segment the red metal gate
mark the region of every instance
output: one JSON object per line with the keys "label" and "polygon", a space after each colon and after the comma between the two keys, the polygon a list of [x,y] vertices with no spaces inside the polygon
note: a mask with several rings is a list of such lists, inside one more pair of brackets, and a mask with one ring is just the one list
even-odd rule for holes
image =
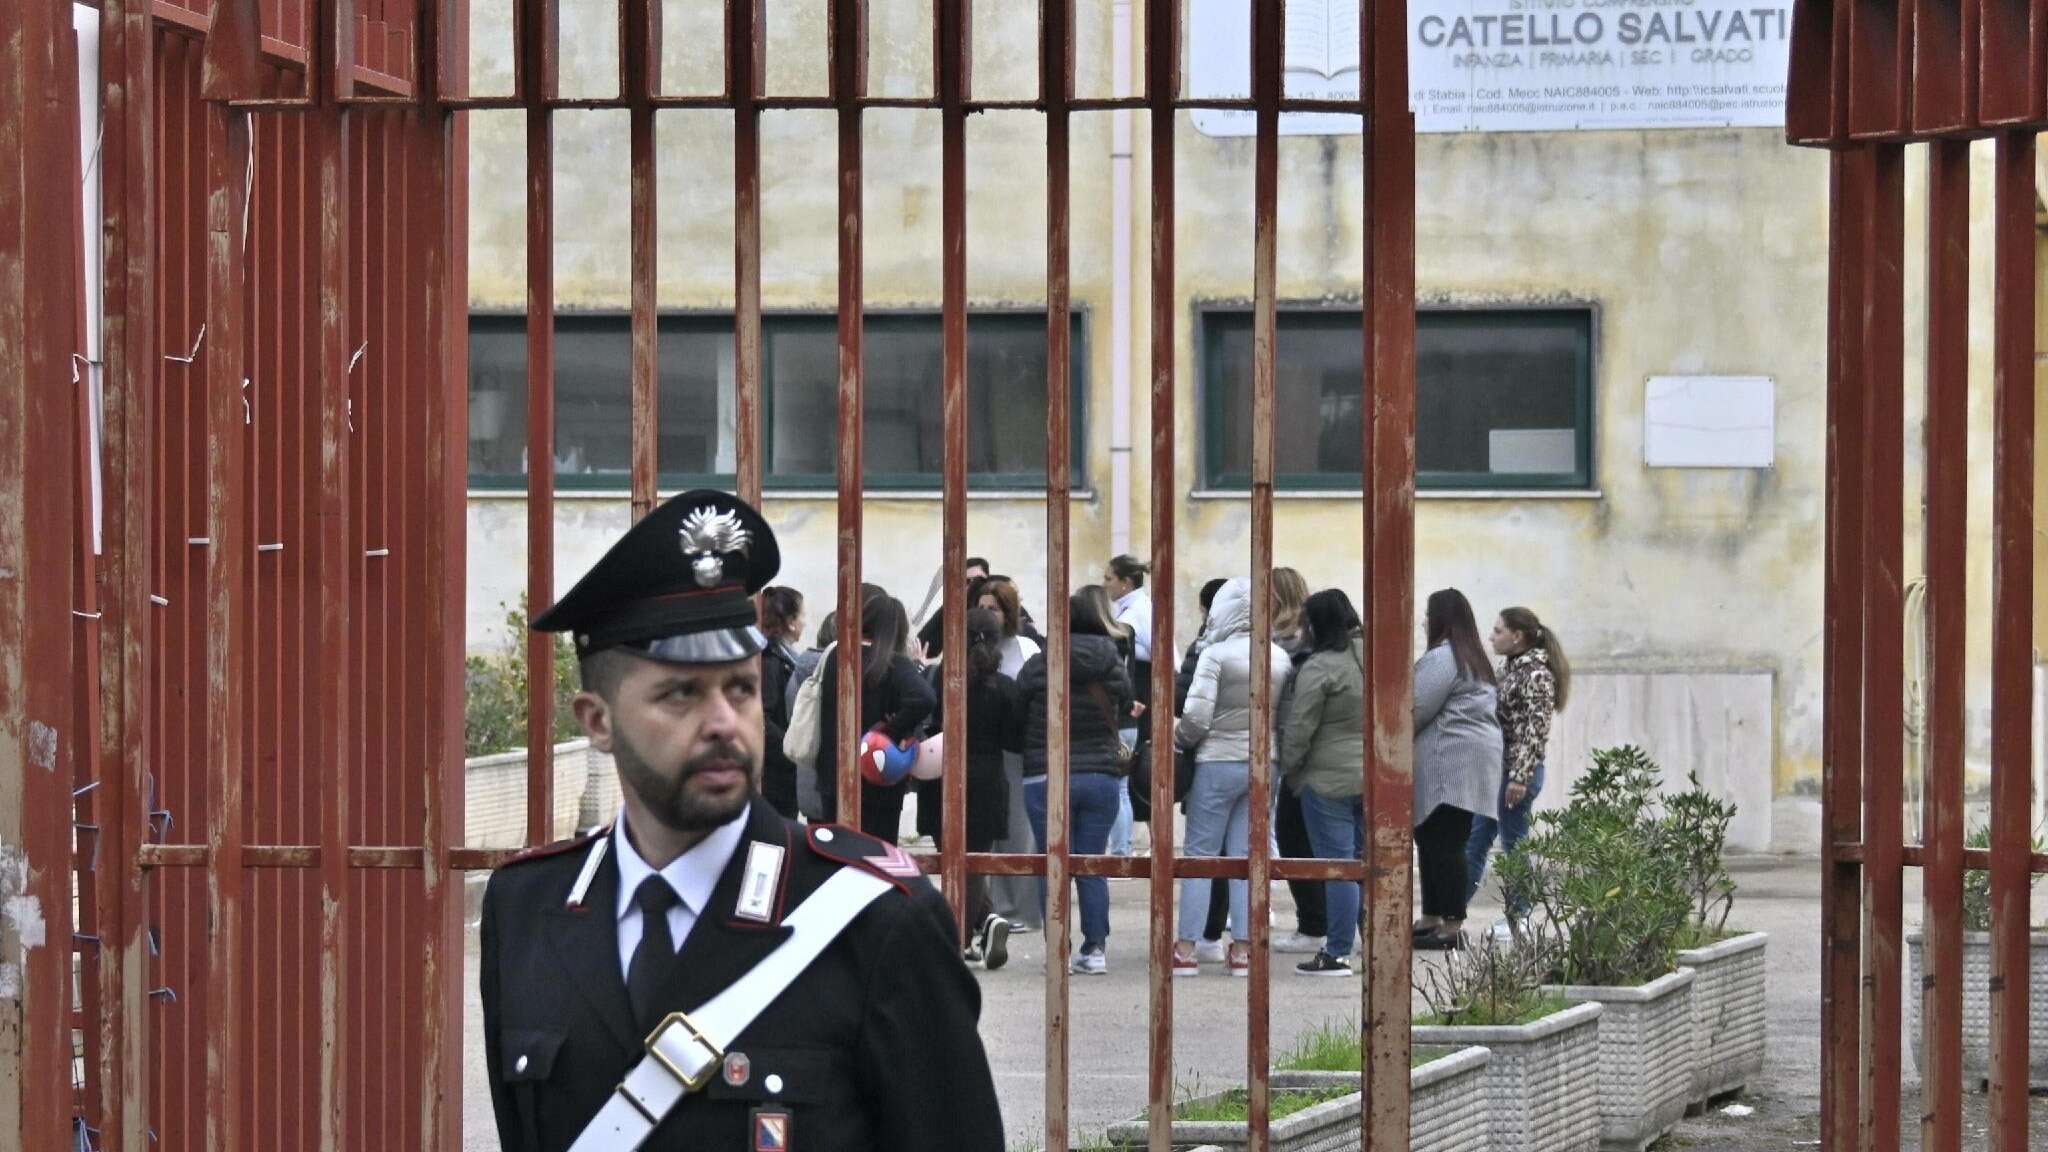
{"label": "red metal gate", "polygon": [[[2028,874],[2048,872],[2048,857],[2030,853],[2035,468],[2036,136],[2048,123],[2048,6],[2027,0],[1801,0],[1795,14],[1786,121],[1791,142],[1832,150],[1829,298],[1821,1144],[1831,1150],[1897,1147],[1900,1140],[1904,868],[1922,867],[1927,968],[1923,986],[1922,1148],[1947,1152],[1962,1147],[1963,872],[1989,869],[1992,914],[1990,1148],[2018,1152],[2028,1144]],[[1994,370],[1991,810],[1989,851],[1964,848],[1964,660],[1968,394],[1970,143],[1995,141],[1992,332]],[[1921,845],[1904,844],[1903,823],[1905,170],[1908,148],[1924,146],[1928,158],[1925,477],[1930,743]]]}
{"label": "red metal gate", "polygon": [[[862,532],[862,116],[868,108],[932,108],[942,116],[944,534],[946,643],[964,648],[967,400],[966,116],[999,109],[1042,113],[1047,137],[1047,562],[1050,708],[1064,711],[1069,550],[1069,126],[1073,113],[1125,109],[1148,118],[1152,166],[1151,553],[1156,563],[1155,644],[1173,649],[1176,453],[1174,136],[1183,111],[1231,107],[1255,114],[1253,631],[1270,638],[1279,115],[1300,110],[1364,116],[1363,476],[1369,664],[1366,861],[1271,861],[1265,849],[1271,763],[1255,749],[1250,860],[1178,860],[1166,825],[1147,859],[1075,856],[1068,849],[1064,726],[1052,724],[1047,854],[964,853],[964,741],[947,742],[947,853],[926,860],[959,909],[969,870],[1049,878],[1045,1146],[1066,1149],[1068,875],[1150,878],[1151,1146],[1164,1152],[1172,1087],[1171,918],[1175,877],[1248,876],[1254,903],[1248,1058],[1255,1148],[1268,1127],[1268,878],[1363,878],[1366,1149],[1407,1146],[1413,437],[1413,153],[1403,0],[1361,2],[1359,99],[1294,100],[1282,88],[1283,4],[1251,4],[1249,97],[1192,101],[1182,96],[1180,4],[1146,4],[1142,94],[1076,98],[1073,0],[1041,0],[1035,98],[977,99],[969,75],[970,2],[936,0],[933,96],[901,99],[868,94],[865,3],[832,1],[829,94],[766,97],[763,0],[726,3],[726,91],[707,98],[662,93],[660,0],[621,0],[618,96],[590,100],[559,95],[555,0],[518,2],[514,94],[466,96],[466,6],[459,0],[104,0],[101,39],[106,256],[104,548],[87,548],[83,468],[54,483],[29,437],[59,426],[90,432],[64,379],[77,286],[22,270],[78,264],[61,242],[71,197],[45,194],[71,139],[29,109],[28,94],[63,89],[72,57],[62,2],[31,0],[0,13],[0,43],[19,55],[0,110],[0,376],[28,383],[0,401],[0,521],[2,785],[21,784],[20,826],[0,811],[0,849],[17,843],[51,928],[71,929],[62,849],[78,821],[83,1002],[76,1023],[83,1074],[76,1095],[28,1091],[19,1101],[23,1142],[45,1147],[79,1116],[95,1148],[443,1148],[460,1146],[461,876],[504,855],[460,846],[465,457],[464,114],[476,109],[526,113],[528,315],[553,315],[554,113],[620,107],[631,115],[632,501],[636,516],[656,499],[655,118],[669,108],[733,112],[738,491],[760,497],[761,110],[827,108],[838,117],[838,602],[858,603]],[[528,597],[553,599],[553,330],[528,324]],[[69,1067],[61,949],[25,950],[23,1042],[6,1050],[27,1086],[61,1084]],[[528,840],[549,834],[552,650],[530,643]],[[855,747],[857,611],[841,611],[840,748]],[[83,757],[76,817],[68,777],[40,773],[45,729],[79,733],[50,754]],[[1154,712],[1155,809],[1171,810],[1171,715]],[[944,686],[949,729],[965,724],[965,671],[953,663]],[[842,811],[859,818],[851,759],[837,765]],[[1262,666],[1253,690],[1257,717],[1270,718],[1273,689]],[[1171,692],[1171,667],[1157,662],[1154,695]]]}

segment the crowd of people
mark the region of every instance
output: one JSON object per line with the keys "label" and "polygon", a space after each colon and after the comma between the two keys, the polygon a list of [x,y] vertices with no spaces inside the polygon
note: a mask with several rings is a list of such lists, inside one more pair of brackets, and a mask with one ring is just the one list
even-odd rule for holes
{"label": "crowd of people", "polygon": [[[1201,588],[1202,624],[1178,662],[1173,703],[1174,795],[1185,820],[1182,855],[1244,857],[1249,849],[1254,741],[1266,740],[1273,769],[1273,851],[1287,858],[1363,858],[1364,646],[1359,612],[1342,589],[1313,590],[1294,568],[1271,571],[1272,642],[1255,651],[1250,578],[1212,579]],[[1557,635],[1527,607],[1504,608],[1483,640],[1471,604],[1456,588],[1427,597],[1424,651],[1414,666],[1414,834],[1423,899],[1413,938],[1417,950],[1463,948],[1465,917],[1495,845],[1506,852],[1525,836],[1541,788],[1551,720],[1569,698],[1570,669]],[[1150,820],[1152,613],[1145,562],[1119,555],[1068,600],[1067,740],[1070,850],[1077,854],[1129,854],[1133,824]],[[1044,640],[1012,580],[973,557],[967,563],[966,849],[970,852],[1045,852],[1050,681]],[[907,795],[917,794],[917,830],[943,846],[941,779],[943,614],[936,612],[915,632],[905,605],[879,586],[861,586],[860,828],[872,836],[897,841]],[[828,614],[807,648],[804,600],[792,588],[768,587],[760,598],[768,750],[761,791],[784,816],[834,821],[838,796],[828,768],[838,761],[836,619]],[[1210,965],[1239,977],[1250,973],[1249,899],[1246,880],[1181,880],[1172,974],[1195,977]],[[1361,914],[1361,886],[1351,881],[1289,881],[1297,922],[1273,947],[1305,956],[1294,969],[1303,976],[1350,976]],[[994,970],[1006,962],[1010,934],[1042,928],[1045,893],[1042,878],[971,876],[968,884],[969,962]],[[1082,936],[1071,970],[1090,975],[1108,971],[1109,883],[1102,877],[1075,878]],[[1266,662],[1274,703],[1269,731],[1254,731],[1252,684],[1256,660]]]}

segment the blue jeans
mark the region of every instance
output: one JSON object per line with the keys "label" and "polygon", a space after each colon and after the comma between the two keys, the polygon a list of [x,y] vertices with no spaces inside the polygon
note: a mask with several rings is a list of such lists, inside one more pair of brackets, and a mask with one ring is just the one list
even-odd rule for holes
{"label": "blue jeans", "polygon": [[[1318,859],[1360,860],[1364,859],[1364,823],[1361,797],[1328,798],[1305,788],[1300,794],[1302,813],[1313,852]],[[1349,881],[1329,881],[1324,884],[1327,929],[1325,951],[1334,958],[1350,955],[1357,932],[1361,906],[1360,884]]]}
{"label": "blue jeans", "polygon": [[[1119,796],[1118,812],[1109,837],[1108,851],[1113,855],[1130,856],[1134,819],[1134,812],[1127,787]],[[1127,747],[1137,748],[1137,728],[1126,728],[1119,733]]]}
{"label": "blue jeans", "polygon": [[[1079,855],[1103,854],[1118,810],[1117,797],[1125,791],[1124,780],[1113,775],[1098,773],[1073,773],[1069,780],[1069,811],[1070,852]],[[1107,878],[1100,877],[1076,877],[1081,918],[1083,951],[1103,947],[1110,932]],[[1046,851],[1047,797],[1047,777],[1039,776],[1023,781],[1024,806],[1040,853]]]}
{"label": "blue jeans", "polygon": [[[1539,763],[1533,772],[1527,793],[1520,805],[1510,808],[1505,804],[1506,779],[1503,775],[1497,818],[1474,814],[1471,833],[1466,848],[1468,871],[1468,901],[1478,892],[1492,845],[1498,836],[1503,853],[1510,851],[1528,835],[1533,807],[1544,783],[1546,767]],[[1509,907],[1510,917],[1525,914],[1528,909]]]}
{"label": "blue jeans", "polygon": [[[1245,762],[1201,762],[1196,765],[1193,781],[1183,805],[1186,814],[1184,856],[1246,856],[1249,832],[1249,764]],[[1180,904],[1178,912],[1178,940],[1199,939],[1207,916],[1211,880],[1190,878],[1180,881]],[[1248,889],[1245,880],[1228,880],[1231,930],[1235,940],[1250,940]]]}

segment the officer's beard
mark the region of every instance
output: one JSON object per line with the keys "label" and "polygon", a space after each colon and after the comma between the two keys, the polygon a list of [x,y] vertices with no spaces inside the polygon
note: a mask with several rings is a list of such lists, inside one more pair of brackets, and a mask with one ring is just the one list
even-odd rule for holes
{"label": "officer's beard", "polygon": [[[758,768],[739,744],[720,741],[685,762],[673,776],[665,775],[650,765],[615,726],[612,736],[612,753],[623,783],[633,791],[653,817],[673,831],[685,833],[707,832],[727,824],[743,812],[758,781]],[[694,775],[711,768],[726,768],[736,764],[745,768],[750,785],[733,796],[686,787]]]}

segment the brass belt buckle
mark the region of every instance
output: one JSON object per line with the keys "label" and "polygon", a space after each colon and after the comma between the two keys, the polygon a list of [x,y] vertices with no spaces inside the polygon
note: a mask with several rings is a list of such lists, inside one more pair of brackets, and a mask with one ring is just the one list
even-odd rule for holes
{"label": "brass belt buckle", "polygon": [[[675,1012],[668,1015],[646,1039],[644,1046],[648,1055],[662,1065],[684,1088],[686,1093],[701,1089],[718,1070],[725,1054],[722,1048],[705,1035],[684,1012]],[[692,1040],[709,1054],[709,1058],[700,1072],[694,1076],[686,1075],[658,1046],[658,1041],[671,1026],[680,1026],[686,1030]]]}

